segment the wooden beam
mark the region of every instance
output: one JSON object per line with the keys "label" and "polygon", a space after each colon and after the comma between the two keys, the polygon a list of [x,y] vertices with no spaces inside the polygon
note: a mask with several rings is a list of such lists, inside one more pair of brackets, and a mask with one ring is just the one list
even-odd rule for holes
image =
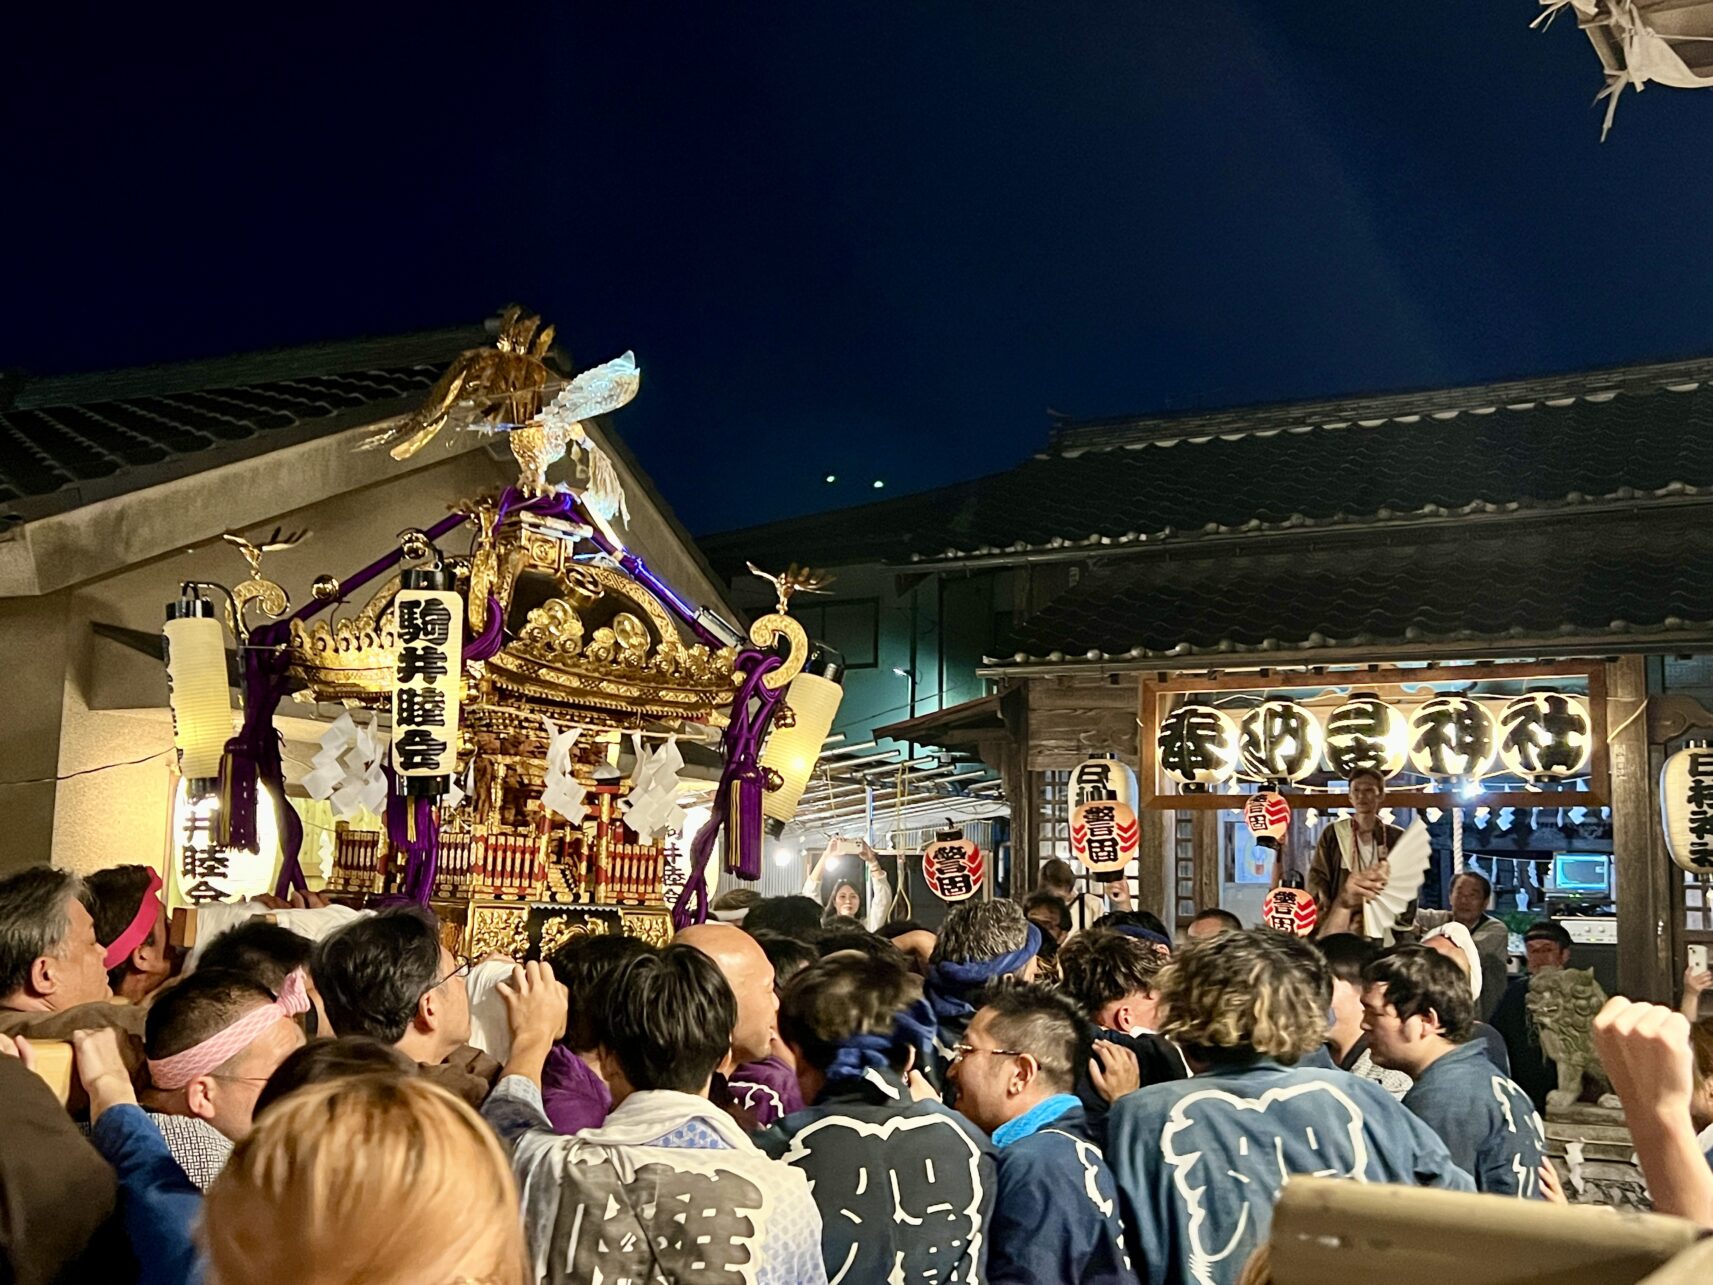
{"label": "wooden beam", "polygon": [[1198,910],[1219,906],[1222,882],[1221,857],[1219,845],[1219,817],[1215,812],[1203,810],[1192,814],[1192,848],[1194,856],[1194,899]]}
{"label": "wooden beam", "polygon": [[1666,856],[1655,797],[1644,707],[1647,699],[1646,661],[1642,656],[1627,656],[1607,663],[1607,724],[1612,730],[1609,743],[1617,917],[1618,990],[1633,999],[1670,1003],[1679,928],[1669,912],[1673,904],[1669,882],[1677,869]]}

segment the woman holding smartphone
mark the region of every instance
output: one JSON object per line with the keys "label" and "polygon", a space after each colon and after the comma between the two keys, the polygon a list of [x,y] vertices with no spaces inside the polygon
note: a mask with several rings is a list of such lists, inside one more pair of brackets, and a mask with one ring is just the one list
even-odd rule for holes
{"label": "woman holding smartphone", "polygon": [[824,923],[832,924],[846,918],[860,923],[871,932],[877,931],[888,919],[893,897],[889,879],[876,854],[866,840],[857,840],[854,844],[834,835],[806,878],[802,891],[804,895],[822,901],[821,889],[828,862],[842,855],[858,855],[866,867],[867,911],[864,915],[862,894],[852,879],[840,879],[824,902]]}

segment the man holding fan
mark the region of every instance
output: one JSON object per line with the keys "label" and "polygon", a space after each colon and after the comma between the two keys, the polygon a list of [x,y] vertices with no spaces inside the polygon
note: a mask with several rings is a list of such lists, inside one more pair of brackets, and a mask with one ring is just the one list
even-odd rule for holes
{"label": "man holding fan", "polygon": [[[1373,769],[1359,768],[1351,773],[1348,791],[1354,814],[1331,824],[1320,836],[1308,873],[1307,886],[1319,909],[1320,936],[1346,932],[1369,935],[1364,924],[1363,907],[1386,890],[1390,876],[1389,855],[1403,836],[1401,829],[1381,822],[1379,814],[1385,791],[1384,778]],[[1414,919],[1415,903],[1413,898],[1397,918],[1396,929],[1407,929]]]}

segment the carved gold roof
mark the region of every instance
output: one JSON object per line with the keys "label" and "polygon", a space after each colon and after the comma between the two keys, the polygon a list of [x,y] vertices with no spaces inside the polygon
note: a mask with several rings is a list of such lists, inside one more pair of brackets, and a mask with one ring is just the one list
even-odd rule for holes
{"label": "carved gold roof", "polygon": [[[675,617],[645,586],[580,540],[588,531],[564,521],[523,514],[495,532],[484,524],[460,590],[470,604],[467,639],[484,626],[488,591],[502,604],[506,642],[494,657],[470,664],[467,703],[496,713],[508,708],[609,725],[632,725],[648,718],[722,722],[736,691],[735,652],[684,640]],[[292,674],[304,681],[314,699],[384,705],[390,696],[396,646],[391,607],[399,582],[395,576],[354,616],[307,627],[294,622],[290,641]]]}

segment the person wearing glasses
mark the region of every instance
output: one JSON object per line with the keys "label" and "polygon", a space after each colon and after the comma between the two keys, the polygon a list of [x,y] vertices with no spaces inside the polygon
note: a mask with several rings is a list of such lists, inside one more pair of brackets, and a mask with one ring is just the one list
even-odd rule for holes
{"label": "person wearing glasses", "polygon": [[[224,1167],[235,1143],[248,1135],[257,1098],[277,1066],[306,1042],[299,1015],[310,1010],[300,973],[282,986],[280,996],[234,969],[200,969],[171,988],[164,988],[148,1012],[145,1042],[152,1086],[142,1094],[143,1114],[165,1140],[169,1151],[193,1183],[204,1191]],[[288,989],[293,999],[282,1004]]]}
{"label": "person wearing glasses", "polygon": [[[806,1106],[754,1137],[762,1151],[801,1170],[808,1178],[822,1221],[821,1247],[828,1279],[843,1281],[988,1281],[986,1225],[994,1200],[994,1153],[984,1134],[939,1102],[930,1085],[911,1072],[932,1040],[933,1016],[921,997],[921,982],[898,958],[840,950],[798,971],[781,990],[780,1034],[794,1062]],[[928,1096],[923,1101],[913,1097],[913,1084]]]}
{"label": "person wearing glasses", "polygon": [[1113,1176],[1090,1132],[1083,1105],[1074,1091],[1078,1070],[1090,1055],[1086,1020],[1072,999],[1036,983],[995,989],[971,1022],[949,1071],[957,1110],[990,1136],[999,1153],[997,1189],[988,1228],[990,1285],[1032,1285],[1048,1281],[1087,1285],[1136,1281],[1123,1239]]}
{"label": "person wearing glasses", "polygon": [[1456,1165],[1440,1137],[1379,1085],[1341,1071],[1302,1067],[1298,1061],[1324,1043],[1333,985],[1327,965],[1315,948],[1299,938],[1261,928],[1227,933],[1184,947],[1158,976],[1163,1034],[1179,1045],[1196,1073],[1191,1079],[1144,1086],[1116,1101],[1110,1113],[1105,1154],[1117,1183],[1127,1244],[1147,1285],[1193,1280],[1209,1285],[1234,1285],[1253,1251],[1268,1239],[1275,1201],[1293,1174],[1334,1174],[1362,1181],[1474,1191],[1473,1178]]}
{"label": "person wearing glasses", "polygon": [[474,962],[456,957],[441,943],[438,922],[424,910],[405,906],[353,921],[319,942],[310,970],[335,1035],[365,1035],[392,1045],[419,1064],[434,1082],[479,1106],[498,1074],[500,1063],[470,1045],[471,1024],[467,977]]}

